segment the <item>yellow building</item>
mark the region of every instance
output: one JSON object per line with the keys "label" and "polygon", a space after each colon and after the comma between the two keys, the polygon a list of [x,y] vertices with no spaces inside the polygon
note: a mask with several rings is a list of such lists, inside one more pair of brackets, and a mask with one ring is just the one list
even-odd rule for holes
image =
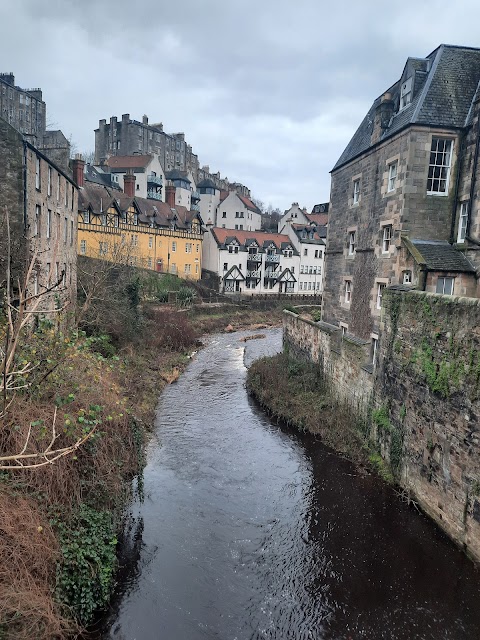
{"label": "yellow building", "polygon": [[[78,254],[141,267],[161,272],[175,274],[180,277],[195,280],[201,279],[202,261],[203,224],[199,213],[180,206],[172,206],[159,200],[132,197],[122,192],[86,180],[79,190],[78,235]],[[83,179],[77,175],[77,181]]]}

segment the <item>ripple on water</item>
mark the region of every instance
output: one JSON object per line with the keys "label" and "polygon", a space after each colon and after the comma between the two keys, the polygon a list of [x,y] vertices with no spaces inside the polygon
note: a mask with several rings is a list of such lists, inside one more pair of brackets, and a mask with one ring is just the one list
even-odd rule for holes
{"label": "ripple on water", "polygon": [[350,464],[327,451],[313,436],[297,434],[272,423],[247,397],[244,389],[246,366],[260,355],[273,353],[281,348],[281,331],[266,331],[267,339],[238,343],[244,333],[211,337],[176,384],[167,388],[160,399],[156,425],[158,438],[151,441],[145,473],[145,503],[132,505],[132,513],[143,528],[136,548],[135,567],[109,617],[104,637],[119,640],[195,640],[200,639],[241,640],[281,639],[370,640],[477,640],[480,636],[479,578],[476,571],[435,526],[397,501],[395,495],[375,478],[358,476]]}

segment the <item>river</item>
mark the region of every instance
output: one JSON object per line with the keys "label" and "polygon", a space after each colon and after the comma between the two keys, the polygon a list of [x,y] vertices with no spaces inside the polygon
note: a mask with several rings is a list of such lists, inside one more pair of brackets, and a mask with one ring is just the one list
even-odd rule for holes
{"label": "river", "polygon": [[272,422],[256,406],[245,392],[246,365],[258,357],[281,349],[281,330],[269,330],[265,339],[240,342],[248,332],[211,336],[177,383],[164,390],[158,406],[155,437],[150,444],[144,480],[144,500],[131,504],[131,531],[126,547],[132,553],[117,598],[104,623],[103,640],[255,640],[259,639],[386,640],[478,640],[480,636],[480,573],[431,521],[400,501],[392,489],[375,477],[359,474],[353,465],[334,454],[311,435],[295,433]]}

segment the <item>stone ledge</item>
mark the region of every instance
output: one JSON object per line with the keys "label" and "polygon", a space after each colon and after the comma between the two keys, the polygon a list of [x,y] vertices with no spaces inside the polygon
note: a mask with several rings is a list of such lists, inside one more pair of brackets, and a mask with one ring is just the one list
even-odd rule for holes
{"label": "stone ledge", "polygon": [[357,337],[351,334],[346,333],[348,334],[343,335],[343,340],[352,344],[359,346],[364,346],[370,344],[370,341],[365,340]]}

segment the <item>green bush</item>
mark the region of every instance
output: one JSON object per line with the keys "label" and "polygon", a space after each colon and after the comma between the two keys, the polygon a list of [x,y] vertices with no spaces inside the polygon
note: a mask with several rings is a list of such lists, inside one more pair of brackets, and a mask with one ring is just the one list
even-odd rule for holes
{"label": "green bush", "polygon": [[195,292],[191,288],[187,286],[183,286],[178,290],[177,295],[177,305],[183,307],[188,307],[192,304],[195,297]]}
{"label": "green bush", "polygon": [[57,596],[59,601],[71,608],[79,621],[83,624],[90,622],[95,611],[107,604],[112,590],[114,573],[116,566],[116,547],[115,526],[111,512],[105,511],[98,511],[85,504],[81,504],[78,512],[66,521],[54,517],[51,522],[58,532],[61,548],[62,558],[57,568]]}

